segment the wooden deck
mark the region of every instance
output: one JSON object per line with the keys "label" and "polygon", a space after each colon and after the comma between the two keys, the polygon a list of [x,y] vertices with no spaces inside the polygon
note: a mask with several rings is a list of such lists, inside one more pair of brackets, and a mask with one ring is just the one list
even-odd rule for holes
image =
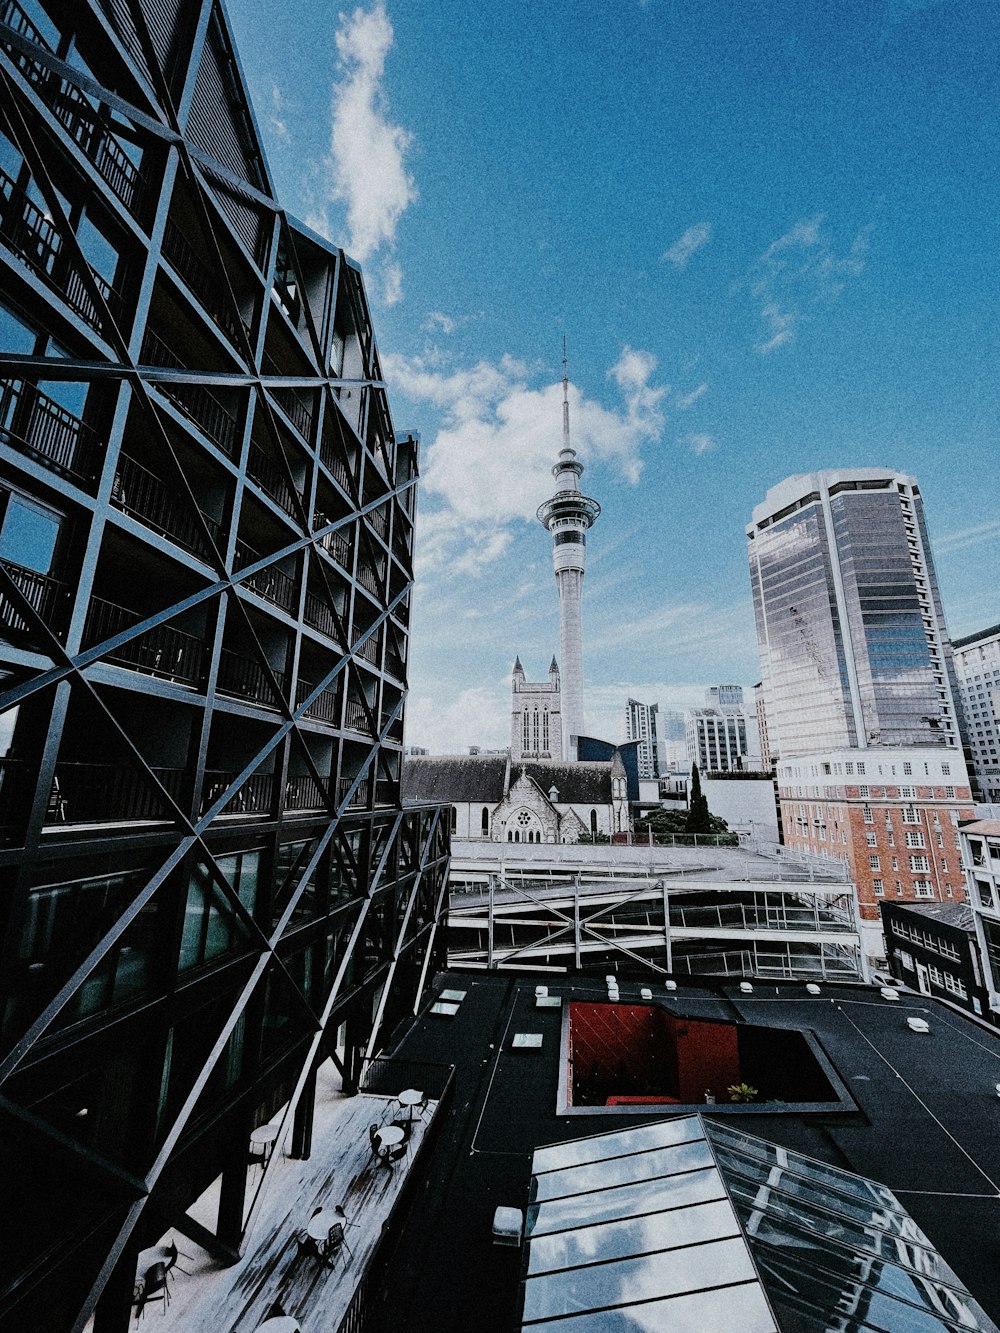
{"label": "wooden deck", "polygon": [[[416,1158],[437,1105],[430,1102],[423,1121],[416,1111],[408,1153],[391,1168],[372,1159],[368,1126],[399,1117],[399,1109],[391,1099],[365,1094],[345,1098],[319,1072],[312,1155],[307,1162],[284,1157],[281,1140],[274,1145],[275,1162],[264,1184],[252,1229],[246,1234],[244,1259],[230,1267],[221,1267],[187,1238],[171,1232],[164,1240],[176,1239],[187,1273],[172,1271],[169,1308],[162,1314],[158,1305],[147,1309],[141,1323],[151,1320],[150,1333],[252,1333],[268,1316],[275,1302],[298,1320],[303,1333],[331,1333],[336,1330],[376,1248],[386,1219]],[[342,1249],[330,1267],[307,1257],[298,1259],[295,1237],[319,1207],[332,1208],[342,1204],[347,1218],[346,1239],[352,1253]],[[210,1226],[215,1205],[212,1190],[191,1209],[192,1216]],[[261,1170],[251,1169],[248,1185],[247,1208],[260,1181]]]}

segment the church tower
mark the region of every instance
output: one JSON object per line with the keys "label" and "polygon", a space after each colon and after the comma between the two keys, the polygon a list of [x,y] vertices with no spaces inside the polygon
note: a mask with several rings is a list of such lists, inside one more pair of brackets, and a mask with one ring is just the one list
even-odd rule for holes
{"label": "church tower", "polygon": [[563,444],[552,472],[556,480],[555,494],[538,508],[537,517],[552,535],[554,570],[560,602],[560,660],[562,664],[562,699],[563,753],[567,759],[576,759],[576,738],[584,732],[581,606],[585,559],[585,534],[600,515],[600,504],[581,493],[579,479],[584,469],[570,444],[567,365],[564,339],[563,372]]}
{"label": "church tower", "polygon": [[555,657],[551,662],[547,680],[543,682],[528,682],[520,660],[517,656],[512,673],[511,759],[515,762],[520,759],[562,760],[563,756],[563,732],[561,706],[560,672]]}

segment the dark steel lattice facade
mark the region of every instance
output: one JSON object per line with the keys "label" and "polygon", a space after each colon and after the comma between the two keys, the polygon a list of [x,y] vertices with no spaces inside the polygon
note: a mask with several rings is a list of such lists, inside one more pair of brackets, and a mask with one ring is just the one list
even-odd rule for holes
{"label": "dark steel lattice facade", "polygon": [[[417,444],[394,436],[360,272],[345,256],[287,217],[275,200],[224,14],[213,0],[0,0],[0,868],[0,1190],[0,1325],[21,1329],[80,1329],[96,1308],[98,1330],[127,1329],[136,1251],[172,1225],[226,1259],[240,1247],[249,1132],[289,1102],[298,1153],[309,1152],[315,1062],[334,1054],[349,1084],[402,1015],[439,956],[448,837],[435,807],[402,810],[399,797]],[[218,1223],[207,1231],[186,1217],[191,1202],[221,1174]]]}

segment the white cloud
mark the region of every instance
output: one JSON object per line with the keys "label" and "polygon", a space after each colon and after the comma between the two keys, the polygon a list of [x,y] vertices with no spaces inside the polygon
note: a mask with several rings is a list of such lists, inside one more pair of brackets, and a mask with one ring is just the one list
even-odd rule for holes
{"label": "white cloud", "polygon": [[677,444],[699,456],[708,452],[714,451],[717,447],[717,439],[709,433],[698,432],[689,434],[678,438]]}
{"label": "white cloud", "polygon": [[661,262],[667,262],[678,268],[684,268],[695,253],[710,241],[712,234],[712,225],[708,222],[701,222],[688,228],[661,257]]}
{"label": "white cloud", "polygon": [[686,394],[678,394],[674,400],[674,405],[678,411],[686,411],[708,391],[709,386],[707,382],[703,382],[693,390]]}
{"label": "white cloud", "polygon": [[993,540],[1000,534],[1000,520],[993,520],[988,522],[948,533],[937,539],[932,544],[934,553],[947,554]]}
{"label": "white cloud", "polygon": [[291,138],[284,115],[285,108],[283,95],[278,85],[273,83],[271,95],[271,112],[268,120],[271,128],[279,142],[290,143]]}
{"label": "white cloud", "polygon": [[[335,41],[340,59],[340,76],[332,89],[332,116],[326,201],[346,205],[347,249],[362,262],[382,247],[392,245],[400,216],[417,197],[417,188],[404,158],[413,143],[411,133],[387,119],[383,79],[386,58],[393,45],[394,33],[381,0],[368,10],[359,6],[350,14],[341,13]],[[329,224],[324,217],[322,226],[309,222],[317,230],[329,235]]]}
{"label": "white cloud", "polygon": [[440,331],[447,335],[453,334],[457,326],[453,318],[440,311],[432,311],[428,315],[424,325],[425,331]]}
{"label": "white cloud", "polygon": [[456,694],[426,694],[412,690],[407,701],[405,720],[405,743],[424,746],[434,754],[463,753],[473,744],[488,748],[502,748],[510,743],[510,677],[488,686],[482,686],[464,689]]}
{"label": "white cloud", "polygon": [[[456,369],[443,369],[425,357],[387,356],[383,360],[385,376],[394,390],[434,406],[442,413],[442,424],[433,440],[424,448],[421,491],[435,506],[422,512],[419,554],[422,571],[453,569],[468,573],[490,566],[506,548],[516,521],[531,522],[538,506],[552,490],[551,466],[561,442],[562,390],[558,382],[535,388],[529,368],[510,357]],[[626,346],[607,374],[619,390],[620,405],[610,408],[586,396],[573,384],[569,389],[571,439],[585,463],[597,460],[608,463],[630,482],[637,482],[642,469],[641,449],[660,439],[664,425],[662,403],[668,388],[652,384],[657,360],[650,353]]]}
{"label": "white cloud", "polygon": [[403,299],[402,269],[396,261],[390,261],[385,267],[382,274],[383,284],[382,300],[385,305],[395,305]]}
{"label": "white cloud", "polygon": [[765,326],[765,334],[754,346],[758,353],[767,354],[793,342],[810,309],[822,304],[831,304],[840,297],[848,280],[860,276],[864,269],[872,230],[871,224],[857,231],[845,254],[838,255],[824,229],[824,214],[801,220],[768,246],[753,264],[748,280],[749,292],[759,303],[759,315]]}

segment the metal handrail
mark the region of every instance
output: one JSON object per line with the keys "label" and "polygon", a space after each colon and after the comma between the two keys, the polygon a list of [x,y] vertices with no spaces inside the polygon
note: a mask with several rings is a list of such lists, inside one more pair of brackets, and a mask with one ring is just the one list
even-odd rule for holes
{"label": "metal handrail", "polygon": [[[43,462],[59,470],[67,471],[84,480],[90,480],[95,474],[101,441],[96,432],[82,420],[27,382],[19,379],[1,379],[0,387],[0,437],[17,449],[30,451]],[[14,423],[22,428],[18,431],[11,428]]]}
{"label": "metal handrail", "polygon": [[[192,684],[200,682],[204,673],[206,650],[203,640],[169,625],[154,627],[109,651],[103,659],[155,677]],[[120,633],[143,619],[144,613],[92,596],[85,625],[84,643],[92,646]]]}
{"label": "metal handrail", "polygon": [[[124,512],[139,519],[146,525],[175,540],[187,549],[197,554],[209,554],[208,543],[196,519],[178,499],[178,492],[170,489],[161,479],[140,464],[128,454],[121,453],[111,493],[111,501]],[[217,541],[222,537],[223,529],[220,523],[199,511],[206,526]]]}

